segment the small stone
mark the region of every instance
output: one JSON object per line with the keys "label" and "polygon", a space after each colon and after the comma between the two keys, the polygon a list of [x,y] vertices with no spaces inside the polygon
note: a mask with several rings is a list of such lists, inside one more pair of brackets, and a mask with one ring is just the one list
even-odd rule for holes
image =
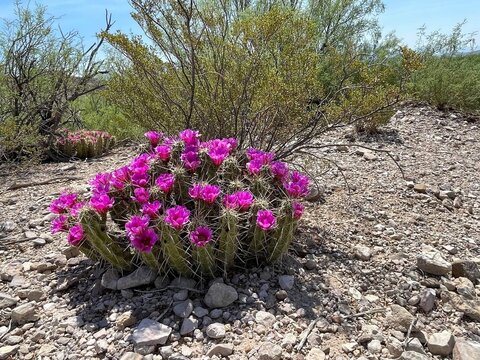
{"label": "small stone", "polygon": [[468,299],[475,299],[476,295],[475,294],[475,288],[473,283],[468,278],[464,277],[459,277],[454,280],[455,291],[456,289],[457,293]]}
{"label": "small stone", "polygon": [[414,185],[414,191],[421,193],[426,193],[427,189],[427,188],[426,184],[422,183],[418,183]]}
{"label": "small stone", "polygon": [[307,261],[305,263],[305,268],[308,270],[314,270],[316,268],[317,264],[315,261],[316,260],[311,259],[307,259]]}
{"label": "small stone", "polygon": [[176,304],[173,308],[173,312],[178,316],[182,318],[187,318],[192,313],[193,309],[193,304],[191,300],[187,300]]}
{"label": "small stone", "polygon": [[170,327],[153,320],[149,319],[143,319],[133,333],[132,338],[133,343],[138,346],[149,345],[161,345],[165,344],[172,331]]}
{"label": "small stone", "polygon": [[409,339],[406,345],[405,350],[408,351],[412,351],[423,354],[426,354],[424,349],[421,343],[418,338],[411,338],[413,339]]}
{"label": "small stone", "polygon": [[402,353],[399,359],[400,360],[430,360],[430,359],[427,355],[413,351],[406,351]]}
{"label": "small stone", "polygon": [[28,302],[30,303],[23,304],[13,309],[11,316],[12,321],[13,321],[21,325],[26,323],[29,322],[33,322],[38,320],[39,318],[34,302]]}
{"label": "small stone", "polygon": [[42,290],[38,289],[32,289],[34,290],[30,290],[27,294],[27,298],[31,301],[35,301],[37,302],[45,298],[45,294]]}
{"label": "small stone", "polygon": [[417,256],[417,267],[421,270],[427,273],[435,275],[447,275],[451,271],[452,267],[450,263],[443,259],[439,252],[429,252],[427,253],[423,253]]}
{"label": "small stone", "polygon": [[266,326],[266,327],[271,328],[275,322],[276,320],[274,315],[268,312],[262,311],[258,311],[255,316],[255,321],[259,324]]}
{"label": "small stone", "polygon": [[226,357],[232,354],[234,349],[234,348],[233,344],[229,343],[224,343],[226,344],[217,344],[212,346],[208,351],[206,355],[209,357],[216,356],[221,356]]}
{"label": "small stone", "polygon": [[170,283],[169,278],[164,275],[158,275],[154,282],[155,289],[163,289],[167,287]]}
{"label": "small stone", "polygon": [[447,199],[442,200],[442,205],[448,209],[451,210],[455,209],[454,208],[454,203],[451,199],[447,198]]}
{"label": "small stone", "polygon": [[119,290],[133,288],[141,286],[150,284],[154,282],[157,276],[156,272],[153,271],[149,268],[145,266],[140,266],[140,267],[127,276],[118,279],[117,285],[117,289]]}
{"label": "small stone", "polygon": [[434,308],[435,304],[436,296],[436,292],[434,289],[430,288],[426,288],[425,290],[424,288],[420,294],[420,298],[419,307],[426,313],[428,313]]}
{"label": "small stone", "polygon": [[232,287],[228,285],[221,283],[214,283],[209,289],[207,293],[204,298],[204,303],[210,308],[220,308],[225,307],[231,304],[238,299],[238,294],[236,290]]}
{"label": "small stone", "polygon": [[368,261],[370,259],[371,255],[371,250],[369,247],[361,245],[357,245],[355,248],[355,257],[360,260],[364,261]]}
{"label": "small stone", "polygon": [[288,293],[284,290],[280,290],[275,293],[275,298],[276,296],[277,300],[281,301],[285,300],[288,296]]}
{"label": "small stone", "polygon": [[293,288],[295,279],[294,276],[290,275],[280,275],[278,279],[279,285],[283,290],[288,291],[292,289]]}
{"label": "small stone", "polygon": [[117,290],[117,286],[120,276],[117,270],[112,268],[113,269],[108,269],[103,275],[101,280],[101,284],[104,288],[113,290]]}
{"label": "small stone", "polygon": [[127,352],[119,359],[122,360],[142,360],[144,357],[145,356],[132,352]]}
{"label": "small stone", "polygon": [[476,360],[480,359],[480,342],[468,341],[462,338],[457,338],[455,344],[453,351],[453,360]]}
{"label": "small stone", "polygon": [[123,313],[118,316],[116,320],[116,324],[117,328],[122,329],[122,330],[127,327],[130,327],[135,324],[137,320],[132,311],[128,311],[124,313]]}
{"label": "small stone", "polygon": [[11,307],[17,304],[18,301],[17,298],[13,297],[6,293],[0,292],[0,310],[9,307]]}
{"label": "small stone", "polygon": [[33,246],[38,247],[40,247],[46,245],[46,243],[47,243],[45,239],[41,238],[37,238],[32,241]]}
{"label": "small stone", "polygon": [[219,323],[215,323],[211,324],[207,327],[206,332],[207,336],[213,339],[221,339],[225,337],[226,333],[225,327],[223,324]]}
{"label": "small stone", "polygon": [[321,349],[317,348],[312,348],[307,355],[306,354],[305,360],[324,360],[326,356],[324,352]]}
{"label": "small stone", "polygon": [[187,300],[188,296],[188,290],[184,289],[182,289],[173,294],[173,297],[172,297],[174,301],[183,301]]}
{"label": "small stone", "polygon": [[189,317],[184,319],[181,326],[180,331],[180,335],[182,335],[183,336],[193,332],[194,330],[198,328],[198,319],[192,316]]}
{"label": "small stone", "polygon": [[281,346],[278,345],[271,342],[263,342],[257,352],[257,359],[260,360],[280,360],[282,356],[282,350]]}
{"label": "small stone", "polygon": [[97,354],[101,354],[106,352],[108,348],[108,342],[104,339],[100,339],[102,340],[98,340],[95,344],[95,350]]}
{"label": "small stone", "polygon": [[41,346],[41,347],[36,354],[38,356],[44,356],[49,354],[55,351],[56,351],[56,349],[54,345],[50,344],[45,344]]}
{"label": "small stone", "polygon": [[441,332],[432,334],[428,339],[427,345],[430,352],[434,355],[449,356],[453,349],[455,342],[453,335],[448,331],[443,331]]}
{"label": "small stone", "polygon": [[465,316],[475,321],[480,321],[480,301],[476,299],[474,300],[467,299],[452,292],[448,291],[442,291],[441,296],[443,302],[447,302],[456,309],[461,312],[463,312]]}
{"label": "small stone", "polygon": [[452,263],[452,273],[453,277],[464,277],[469,279],[474,284],[480,281],[480,271],[477,264],[473,261],[463,260],[459,260],[461,261],[456,261]]}
{"label": "small stone", "polygon": [[393,303],[390,307],[392,313],[388,318],[389,325],[392,329],[401,331],[406,332],[411,324],[414,320],[414,316],[407,310],[401,306]]}
{"label": "small stone", "polygon": [[456,197],[453,201],[453,206],[458,209],[459,207],[460,209],[463,205],[463,202],[461,197]]}
{"label": "small stone", "polygon": [[0,360],[5,360],[13,358],[13,357],[17,352],[19,348],[18,344],[13,346],[4,346],[0,347]]}
{"label": "small stone", "polygon": [[378,159],[378,157],[371,151],[365,151],[364,155],[363,153],[363,158],[364,158],[369,161],[374,161]]}
{"label": "small stone", "polygon": [[293,347],[297,342],[297,337],[295,334],[291,333],[288,333],[283,336],[281,344],[282,348],[289,350],[291,350]]}
{"label": "small stone", "polygon": [[174,279],[173,279],[170,285],[173,287],[182,288],[195,288],[197,283],[195,280],[190,278],[179,277]]}
{"label": "small stone", "polygon": [[375,354],[381,352],[382,348],[381,343],[379,340],[372,340],[372,341],[368,343],[367,348],[370,353]]}
{"label": "small stone", "polygon": [[207,315],[209,312],[208,310],[200,306],[198,306],[193,309],[193,314],[197,316],[199,318],[201,318]]}
{"label": "small stone", "polygon": [[358,344],[357,342],[351,342],[349,343],[345,343],[341,345],[342,350],[346,353],[351,353],[357,348]]}
{"label": "small stone", "polygon": [[400,357],[403,351],[403,343],[397,339],[393,337],[391,337],[387,343],[387,348],[391,355],[395,358],[396,358]]}

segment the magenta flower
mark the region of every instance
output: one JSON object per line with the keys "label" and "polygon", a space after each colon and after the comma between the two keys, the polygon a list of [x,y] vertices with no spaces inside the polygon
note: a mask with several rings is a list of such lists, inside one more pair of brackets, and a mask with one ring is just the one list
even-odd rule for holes
{"label": "magenta flower", "polygon": [[303,197],[309,194],[309,178],[305,175],[303,175],[295,170],[290,176],[289,180],[284,182],[283,185],[289,196],[296,198]]}
{"label": "magenta flower", "polygon": [[141,204],[144,204],[148,202],[149,200],[150,194],[148,190],[144,188],[135,188],[134,191],[134,196],[132,197],[133,199],[134,200]]}
{"label": "magenta flower", "polygon": [[299,202],[294,201],[292,206],[293,208],[293,217],[295,220],[299,220],[302,216],[304,211],[304,205]]}
{"label": "magenta flower", "polygon": [[146,252],[146,253],[150,252],[155,244],[159,238],[155,231],[151,228],[147,228],[141,232],[131,237],[130,241],[133,247],[137,250],[141,252]]}
{"label": "magenta flower", "polygon": [[224,198],[223,202],[224,206],[228,209],[237,209],[238,207],[238,200],[236,195],[234,194],[230,194],[232,195],[225,195]]}
{"label": "magenta flower", "polygon": [[261,161],[263,165],[266,165],[273,161],[273,157],[274,159],[274,154],[270,152],[265,152],[254,148],[251,148],[247,149],[246,154],[249,160],[257,160]]}
{"label": "magenta flower", "polygon": [[133,174],[131,178],[132,184],[135,186],[141,187],[145,187],[149,184],[149,180],[150,178],[148,173],[146,172],[137,172]]}
{"label": "magenta flower", "polygon": [[194,171],[200,166],[201,162],[197,152],[195,151],[190,151],[182,153],[181,158],[183,164],[185,168],[189,171]]}
{"label": "magenta flower", "polygon": [[198,200],[202,198],[202,195],[203,185],[199,184],[195,184],[189,188],[188,192],[190,197],[195,200]]}
{"label": "magenta flower", "polygon": [[209,243],[212,239],[212,232],[210,228],[202,226],[198,226],[194,231],[190,233],[190,239],[192,243],[198,247],[203,247]]}
{"label": "magenta flower", "polygon": [[58,198],[53,200],[50,205],[49,208],[50,212],[58,214],[61,214],[69,211],[72,207],[76,203],[78,195],[74,193],[62,193]]}
{"label": "magenta flower", "polygon": [[147,203],[143,204],[142,211],[143,214],[147,216],[151,219],[157,219],[159,215],[159,211],[161,207],[161,202],[157,200],[155,200],[155,201],[151,203]]}
{"label": "magenta flower", "polygon": [[123,190],[127,182],[129,181],[130,177],[130,173],[128,167],[125,166],[120,168],[113,171],[111,176],[110,183],[115,189],[119,190]]}
{"label": "magenta flower", "polygon": [[173,174],[168,173],[164,173],[159,175],[155,182],[157,187],[163,192],[167,194],[168,193],[172,190],[175,182],[175,175]]}
{"label": "magenta flower", "polygon": [[286,163],[278,161],[273,161],[270,168],[272,175],[277,179],[281,181],[283,181],[288,175],[289,171],[288,166]]}
{"label": "magenta flower", "polygon": [[159,158],[160,160],[165,161],[165,162],[170,160],[171,154],[171,145],[167,145],[163,144],[156,147],[154,151],[155,151],[155,156]]}
{"label": "magenta flower", "polygon": [[238,140],[235,138],[227,138],[223,140],[226,141],[229,147],[230,153],[230,154],[237,148],[238,144]]}
{"label": "magenta flower", "polygon": [[60,232],[62,232],[68,230],[67,222],[68,218],[67,216],[63,215],[59,215],[58,217],[52,220],[51,225],[51,233],[54,234]]}
{"label": "magenta flower", "polygon": [[73,246],[79,246],[83,240],[84,238],[84,231],[82,225],[78,223],[70,228],[67,238],[68,243]]}
{"label": "magenta flower", "polygon": [[157,146],[163,136],[163,134],[155,131],[149,131],[144,134],[147,138],[149,141],[152,147],[153,147]]}
{"label": "magenta flower", "polygon": [[131,238],[135,236],[136,236],[144,231],[148,228],[150,220],[148,216],[138,216],[136,215],[131,217],[129,221],[125,224],[125,227],[127,235]]}
{"label": "magenta flower", "polygon": [[91,197],[90,201],[90,205],[94,210],[100,214],[105,214],[108,210],[112,208],[114,201],[114,199],[109,197],[107,194],[97,193]]}
{"label": "magenta flower", "polygon": [[200,145],[199,144],[200,132],[189,129],[187,129],[180,132],[179,137],[184,141],[185,145],[196,146]]}
{"label": "magenta flower", "polygon": [[237,197],[237,200],[238,206],[240,210],[244,211],[248,210],[253,203],[254,202],[254,198],[253,194],[249,191],[239,191],[233,194]]}
{"label": "magenta flower", "polygon": [[220,193],[220,187],[215,185],[204,185],[201,191],[201,199],[207,203],[210,204],[214,203]]}
{"label": "magenta flower", "polygon": [[247,169],[249,173],[253,175],[257,175],[261,173],[262,168],[264,165],[261,159],[253,159],[247,163]]}
{"label": "magenta flower", "polygon": [[74,204],[71,208],[70,214],[74,217],[78,217],[80,213],[80,211],[84,208],[85,204],[85,203],[83,200],[82,202],[78,202]]}
{"label": "magenta flower", "polygon": [[267,231],[271,229],[275,226],[276,222],[276,218],[271,210],[259,210],[257,213],[257,217],[256,222],[257,226],[261,228],[263,231]]}
{"label": "magenta flower", "polygon": [[208,154],[215,166],[220,166],[226,158],[230,155],[231,150],[231,146],[226,140],[215,139],[210,142],[208,146]]}
{"label": "magenta flower", "polygon": [[173,207],[166,210],[165,222],[177,231],[181,230],[183,226],[187,224],[189,220],[190,212],[186,207],[179,205],[174,207]]}
{"label": "magenta flower", "polygon": [[108,173],[98,173],[90,182],[93,188],[92,190],[95,194],[95,192],[102,193],[107,193],[110,189],[110,184],[112,176],[112,174]]}

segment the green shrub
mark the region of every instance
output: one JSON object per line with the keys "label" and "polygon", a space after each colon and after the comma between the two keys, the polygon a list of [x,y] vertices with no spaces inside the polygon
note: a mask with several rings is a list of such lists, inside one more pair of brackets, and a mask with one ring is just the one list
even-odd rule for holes
{"label": "green shrub", "polygon": [[91,181],[92,193],[90,199],[81,199],[77,194],[65,193],[53,201],[49,209],[59,216],[52,222],[52,232],[68,232],[67,241],[95,260],[103,259],[119,269],[130,269],[143,263],[161,273],[173,273],[189,276],[197,275],[210,276],[227,271],[235,266],[243,267],[251,263],[277,262],[285,255],[292,241],[298,220],[303,212],[303,205],[298,201],[308,194],[309,180],[307,176],[288,168],[287,164],[273,160],[275,154],[253,149],[239,151],[237,139],[231,138],[201,142],[198,131],[184,130],[174,139],[163,138],[162,134],[150,131],[146,135],[151,140],[148,150],[134,159],[129,165],[108,173],[100,173]]}

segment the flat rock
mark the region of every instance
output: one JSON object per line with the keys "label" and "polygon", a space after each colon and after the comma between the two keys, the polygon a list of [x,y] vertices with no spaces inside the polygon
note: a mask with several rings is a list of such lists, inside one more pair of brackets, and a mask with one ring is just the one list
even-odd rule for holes
{"label": "flat rock", "polygon": [[402,360],[430,360],[430,357],[424,354],[419,353],[414,351],[406,351],[402,353],[399,359]]}
{"label": "flat rock", "polygon": [[12,321],[13,321],[19,324],[25,324],[25,323],[37,321],[39,319],[39,315],[37,314],[37,310],[34,302],[28,302],[30,303],[23,304],[17,307],[12,310],[11,317]]}
{"label": "flat rock", "polygon": [[207,327],[206,332],[207,336],[213,339],[221,339],[225,337],[226,333],[225,327],[223,324],[219,323],[215,323],[211,324]]}
{"label": "flat rock", "polygon": [[436,295],[436,291],[434,289],[430,288],[426,288],[421,291],[420,295],[420,299],[419,306],[425,313],[429,313],[435,306]]}
{"label": "flat rock", "polygon": [[426,354],[426,353],[419,339],[414,337],[414,338],[409,339],[406,345],[405,350],[408,351],[413,351],[422,354]]}
{"label": "flat rock", "polygon": [[208,351],[206,355],[209,357],[216,356],[221,356],[226,357],[232,354],[234,350],[234,345],[230,343],[225,343],[223,344],[216,344],[211,347]]}
{"label": "flat rock", "polygon": [[452,269],[452,265],[443,258],[440,253],[436,252],[425,252],[417,256],[417,267],[421,270],[425,272],[430,274],[443,276],[448,274]]}
{"label": "flat rock", "polygon": [[19,348],[19,346],[18,345],[14,345],[12,346],[4,346],[0,347],[0,360],[14,359],[13,358],[13,357],[17,352]]}
{"label": "flat rock", "polygon": [[455,342],[453,335],[448,331],[443,331],[441,332],[432,334],[428,339],[427,345],[430,352],[434,355],[449,356],[453,349]]}
{"label": "flat rock", "polygon": [[165,344],[172,331],[170,327],[153,320],[149,319],[143,319],[133,333],[132,338],[133,344],[137,346],[150,345],[161,345]]}
{"label": "flat rock", "polygon": [[260,346],[257,353],[257,359],[260,360],[280,360],[282,356],[282,350],[281,346],[278,345],[271,342],[265,342],[260,345]]}
{"label": "flat rock", "polygon": [[423,183],[418,183],[414,185],[414,191],[421,193],[426,193],[427,189],[427,185]]}
{"label": "flat rock", "polygon": [[453,351],[453,360],[476,360],[480,359],[480,342],[468,341],[462,338],[457,338],[455,344]]}
{"label": "flat rock", "polygon": [[125,355],[124,353],[120,359],[121,360],[141,360],[145,357],[143,355],[132,352],[126,352]]}
{"label": "flat rock", "polygon": [[141,286],[150,284],[154,282],[157,276],[156,272],[145,266],[141,266],[130,274],[117,280],[117,289],[119,290],[133,288]]}
{"label": "flat rock", "polygon": [[17,298],[13,297],[6,293],[0,292],[0,310],[5,308],[14,306],[17,304],[18,300]]}
{"label": "flat rock", "polygon": [[116,324],[117,328],[122,329],[129,327],[135,324],[137,320],[132,311],[128,311],[119,315],[116,320]]}
{"label": "flat rock", "polygon": [[390,306],[391,311],[391,315],[389,316],[387,320],[391,328],[399,331],[406,332],[414,319],[414,316],[407,310],[401,306],[396,304]]}
{"label": "flat rock", "polygon": [[326,356],[324,352],[321,349],[317,348],[312,348],[308,353],[305,358],[305,360],[324,360]]}
{"label": "flat rock", "polygon": [[452,273],[453,277],[464,277],[469,279],[474,284],[480,281],[480,271],[477,264],[473,261],[463,260],[458,261],[454,261],[452,264]]}
{"label": "flat rock", "polygon": [[258,311],[255,316],[255,321],[259,324],[260,324],[269,328],[272,327],[276,320],[274,315],[268,312],[264,311]]}
{"label": "flat rock", "polygon": [[441,296],[442,300],[451,304],[455,308],[459,311],[464,313],[464,316],[476,321],[480,321],[480,300],[476,299],[467,299],[454,293],[450,291],[442,291]]}
{"label": "flat rock", "polygon": [[189,317],[184,319],[181,326],[180,331],[180,335],[184,336],[185,335],[192,333],[195,329],[197,329],[199,324],[198,319],[192,316]]}
{"label": "flat rock", "polygon": [[225,307],[231,304],[238,299],[238,294],[236,290],[231,286],[221,283],[215,283],[211,285],[207,293],[204,298],[205,304],[210,308],[220,308]]}
{"label": "flat rock", "polygon": [[279,285],[281,288],[282,289],[288,291],[292,289],[293,288],[295,279],[294,276],[290,275],[280,275],[278,279]]}
{"label": "flat rock", "polygon": [[119,272],[115,269],[108,269],[103,275],[101,280],[101,284],[104,288],[113,290],[117,290],[117,286],[120,276]]}

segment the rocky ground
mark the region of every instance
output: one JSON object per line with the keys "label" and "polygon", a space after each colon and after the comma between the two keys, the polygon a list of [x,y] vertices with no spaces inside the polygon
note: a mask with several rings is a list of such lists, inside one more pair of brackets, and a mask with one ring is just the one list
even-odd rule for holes
{"label": "rocky ground", "polygon": [[[228,278],[205,283],[184,279],[162,279],[140,269],[126,278],[81,256],[60,238],[49,236],[48,204],[66,185],[85,192],[85,184],[96,172],[111,170],[125,163],[134,153],[134,148],[122,148],[99,160],[58,164],[45,164],[14,172],[2,170],[0,189],[1,214],[0,221],[0,359],[201,359],[216,358],[268,360],[273,359],[439,359],[444,357],[462,360],[480,359],[480,143],[480,122],[455,114],[443,114],[425,107],[405,107],[399,111],[382,133],[375,136],[353,136],[351,129],[343,129],[322,139],[324,143],[358,145],[325,147],[316,154],[335,162],[332,170],[318,177],[324,196],[309,205],[295,245],[288,259],[281,265],[259,269],[249,269]],[[406,174],[404,178],[386,152],[372,152],[364,147],[389,150]],[[324,169],[318,159],[307,164],[310,169]],[[33,185],[42,181],[50,182],[44,185]],[[29,183],[28,187],[14,188]]]}

